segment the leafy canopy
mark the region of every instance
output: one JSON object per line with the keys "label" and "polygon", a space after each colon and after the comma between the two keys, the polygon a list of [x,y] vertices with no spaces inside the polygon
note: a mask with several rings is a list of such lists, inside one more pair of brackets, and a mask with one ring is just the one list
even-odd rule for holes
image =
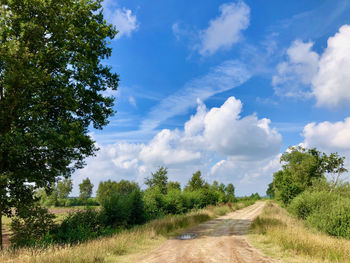
{"label": "leafy canopy", "polygon": [[112,115],[114,98],[102,94],[108,89],[116,90],[119,80],[117,74],[100,62],[111,56],[111,48],[107,46],[109,39],[113,39],[117,32],[113,26],[106,23],[103,17],[100,0],[2,0],[0,7],[0,176],[0,214],[10,214],[10,207],[18,207],[32,201],[35,188],[50,188],[55,182],[58,176],[68,177],[75,169],[83,167],[85,158],[94,154],[96,148],[93,141],[88,134],[89,127],[100,129],[108,123],[107,118]]}

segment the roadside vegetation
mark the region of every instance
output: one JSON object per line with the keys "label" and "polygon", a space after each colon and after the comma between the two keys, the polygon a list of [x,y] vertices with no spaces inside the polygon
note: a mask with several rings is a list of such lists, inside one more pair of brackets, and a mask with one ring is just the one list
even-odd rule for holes
{"label": "roadside vegetation", "polygon": [[265,207],[262,214],[254,220],[251,226],[251,233],[249,237],[250,241],[257,247],[261,249],[266,254],[271,257],[283,260],[283,262],[333,262],[346,263],[350,262],[350,240],[330,236],[307,226],[303,221],[289,214],[287,210],[283,208],[274,202],[270,201]]}
{"label": "roadside vegetation", "polygon": [[341,175],[348,170],[344,166],[344,158],[335,153],[326,154],[313,149],[305,149],[301,147],[292,147],[281,157],[282,169],[274,174],[273,181],[267,190],[267,194],[279,204],[269,203],[262,215],[255,219],[252,225],[252,231],[260,237],[256,242],[261,245],[271,242],[273,247],[305,257],[313,257],[312,262],[317,262],[313,259],[335,262],[350,262],[349,256],[350,252],[350,183],[342,180]]}
{"label": "roadside vegetation", "polygon": [[0,253],[0,262],[11,262],[15,263],[19,262],[52,263],[74,263],[82,262],[86,263],[107,262],[115,262],[116,260],[124,262],[133,262],[127,258],[132,256],[132,254],[143,252],[156,247],[170,236],[176,235],[186,228],[192,227],[200,223],[248,206],[253,204],[256,200],[256,196],[251,198],[244,198],[234,203],[223,204],[216,206],[208,206],[207,208],[199,209],[180,215],[168,215],[158,219],[155,219],[143,225],[135,226],[130,229],[121,230],[117,233],[109,237],[100,238],[92,240],[72,246],[70,245],[56,245],[45,249],[39,248],[30,248],[30,247],[13,250],[5,250]]}
{"label": "roadside vegetation", "polygon": [[[111,180],[99,183],[96,199],[100,207],[87,207],[77,210],[72,210],[67,214],[63,214],[58,217],[42,205],[49,205],[48,200],[66,200],[72,188],[71,183],[66,179],[58,183],[52,192],[48,193],[44,190],[38,190],[38,201],[28,209],[22,208],[11,218],[10,229],[12,233],[10,237],[11,249],[17,249],[21,247],[46,248],[56,245],[60,246],[76,244],[101,237],[117,234],[155,219],[163,218],[169,215],[182,215],[189,212],[204,208],[210,205],[225,204],[235,204],[237,200],[234,195],[235,188],[231,183],[226,186],[215,181],[211,185],[203,180],[200,171],[194,173],[183,190],[178,182],[168,182],[167,168],[161,167],[144,182],[149,187],[142,192],[137,183],[124,180],[117,182]],[[86,178],[81,185],[79,199],[83,202],[91,198],[92,190],[92,183]],[[259,194],[254,194],[250,197],[240,199],[242,203],[260,199]],[[217,213],[222,209],[225,214],[226,209],[218,208]],[[166,233],[173,230],[169,228]]]}

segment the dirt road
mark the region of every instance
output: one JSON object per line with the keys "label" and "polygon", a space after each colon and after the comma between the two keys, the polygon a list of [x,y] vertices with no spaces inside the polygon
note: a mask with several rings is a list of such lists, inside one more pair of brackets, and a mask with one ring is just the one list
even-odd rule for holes
{"label": "dirt road", "polygon": [[155,250],[139,258],[136,262],[149,263],[215,263],[223,263],[227,262],[238,263],[265,263],[276,262],[270,259],[251,246],[248,242],[245,237],[252,219],[259,215],[264,206],[265,202],[257,202],[256,204],[210,221],[208,221],[186,232],[198,235],[195,239],[188,240],[172,239],[167,241]]}

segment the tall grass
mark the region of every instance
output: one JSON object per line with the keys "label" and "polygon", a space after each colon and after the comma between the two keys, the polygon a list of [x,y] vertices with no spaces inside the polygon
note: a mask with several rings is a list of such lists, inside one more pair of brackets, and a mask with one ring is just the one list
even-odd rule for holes
{"label": "tall grass", "polygon": [[[274,257],[274,252],[273,251],[277,249],[279,255],[275,255],[276,257],[280,257],[281,251],[286,252],[287,258],[292,258],[291,262],[335,262],[350,263],[350,241],[348,240],[332,237],[312,229],[306,228],[302,221],[290,216],[285,209],[272,202],[269,202],[264,209],[263,213],[253,221],[251,226],[252,236],[255,244],[265,249],[268,254]],[[265,246],[267,243],[271,243],[269,247]]]}
{"label": "tall grass", "polygon": [[238,209],[251,205],[255,201],[246,201],[233,204],[225,205],[217,207],[211,206],[207,208],[181,215],[169,216],[160,219],[154,220],[146,224],[129,230],[125,230],[111,237],[106,238],[102,238],[73,246],[68,246],[60,247],[56,246],[44,250],[36,249],[22,249],[14,251],[6,251],[0,252],[0,262],[25,263],[78,263],[89,263],[114,262],[119,257],[126,254],[135,253],[156,247],[169,236],[179,233],[183,229],[194,226],[200,223]]}

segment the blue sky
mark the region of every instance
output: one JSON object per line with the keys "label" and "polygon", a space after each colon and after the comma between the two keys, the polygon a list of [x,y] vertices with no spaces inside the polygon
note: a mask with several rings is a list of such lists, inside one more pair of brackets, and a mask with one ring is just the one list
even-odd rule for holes
{"label": "blue sky", "polygon": [[125,179],[137,181],[142,187],[144,179],[160,166],[169,167],[169,180],[177,180],[184,186],[194,172],[200,169],[207,182],[217,181],[235,184],[238,196],[257,192],[264,194],[268,183],[272,181],[272,174],[280,168],[279,157],[289,146],[302,144],[308,147],[316,147],[325,152],[338,152],[350,159],[350,81],[350,1],[280,1],[276,0],[246,1],[163,1],[105,0],[103,5],[106,19],[120,31],[116,39],[111,41],[112,57],[104,62],[120,75],[120,86],[118,92],[107,92],[116,97],[116,115],[110,119],[110,124],[101,131],[91,130],[91,134],[100,148],[97,156],[87,159],[87,166],[73,176],[75,186],[74,193],[78,192],[77,184],[84,178],[89,177],[97,187],[99,181],[108,179],[117,180]]}

